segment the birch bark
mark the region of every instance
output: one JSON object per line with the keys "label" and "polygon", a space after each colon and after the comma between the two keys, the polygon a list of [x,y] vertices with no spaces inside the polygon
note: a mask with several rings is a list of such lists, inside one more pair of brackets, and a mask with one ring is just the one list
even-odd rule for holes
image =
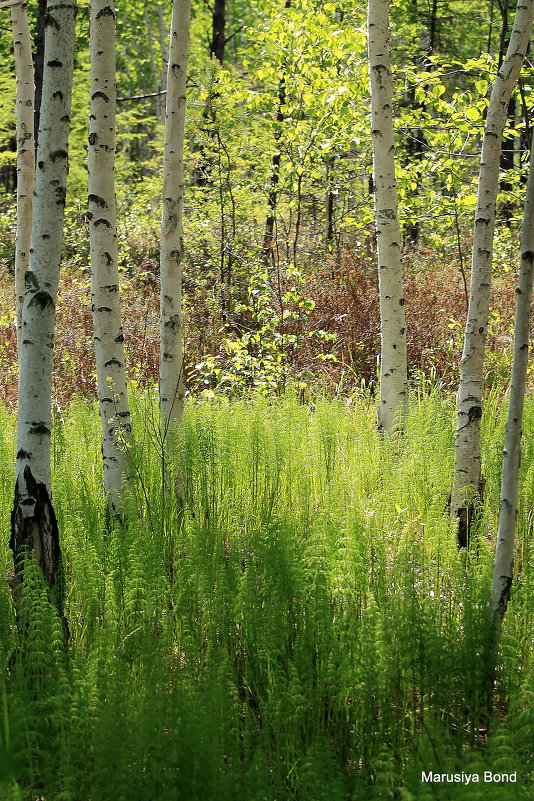
{"label": "birch bark", "polygon": [[401,250],[401,238],[398,217],[398,200],[396,183],[392,112],[393,102],[393,83],[389,53],[389,0],[369,0],[368,11],[368,49],[371,101],[371,123],[373,154],[373,183],[375,198],[375,219],[377,239],[381,326],[380,391],[379,427],[387,431],[391,430],[395,421],[401,422],[407,411],[407,350]]}
{"label": "birch bark", "polygon": [[528,358],[530,318],[534,268],[534,171],[532,157],[528,180],[521,235],[521,261],[518,285],[516,291],[516,316],[514,338],[514,353],[505,438],[500,501],[499,526],[492,584],[492,605],[498,621],[504,616],[510,595],[513,572],[516,521],[517,517],[522,425]]}
{"label": "birch bark", "polygon": [[121,513],[124,485],[128,478],[128,446],[131,436],[131,420],[128,402],[125,368],[124,341],[121,318],[118,267],[115,186],[114,178],[115,162],[116,130],[115,0],[91,0],[90,9],[91,92],[88,149],[89,224],[92,288],[92,307],[98,391],[103,440],[104,486],[112,511]]}
{"label": "birch bark", "polygon": [[17,177],[17,217],[15,267],[16,321],[18,350],[20,353],[20,342],[22,326],[22,310],[24,299],[24,278],[29,265],[34,183],[35,179],[34,118],[35,86],[27,3],[21,2],[11,7],[11,20],[14,48],[16,77],[17,81],[16,98]]}
{"label": "birch bark", "polygon": [[493,84],[482,146],[472,257],[470,295],[460,372],[460,384],[458,394],[454,476],[451,500],[451,515],[453,520],[458,520],[458,541],[460,547],[467,547],[472,503],[481,495],[482,485],[480,443],[480,427],[484,378],[483,364],[488,322],[492,272],[492,257],[502,138],[511,94],[518,78],[530,38],[534,8],[534,0],[519,0],[507,52]]}
{"label": "birch bark", "polygon": [[[20,356],[18,428],[15,493],[10,544],[14,554],[16,579],[21,579],[25,554],[33,551],[49,585],[54,586],[60,573],[60,547],[54,512],[51,502],[50,459],[52,361],[56,301],[60,263],[68,165],[68,149],[75,29],[76,0],[52,1],[48,3],[45,30],[45,50],[43,86],[43,101],[41,111],[29,269],[26,273]],[[62,600],[56,597],[59,607]]]}
{"label": "birch bark", "polygon": [[184,402],[182,328],[181,300],[183,247],[182,234],[182,217],[184,190],[183,148],[184,144],[186,101],[186,76],[189,40],[190,0],[173,0],[167,82],[163,171],[164,175],[160,262],[161,291],[160,302],[160,410],[164,434],[181,420]]}

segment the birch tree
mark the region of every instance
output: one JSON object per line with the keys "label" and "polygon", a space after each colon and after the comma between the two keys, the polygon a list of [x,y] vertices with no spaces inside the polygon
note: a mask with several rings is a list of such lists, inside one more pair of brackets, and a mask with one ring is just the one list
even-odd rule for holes
{"label": "birch tree", "polygon": [[375,199],[375,219],[377,240],[381,327],[380,390],[379,425],[386,431],[391,430],[395,420],[401,419],[407,413],[407,352],[400,228],[398,218],[398,199],[396,182],[392,111],[393,105],[393,83],[389,53],[389,0],[369,0],[368,11],[368,50],[371,102],[371,124],[373,155],[373,184]]}
{"label": "birch tree", "polygon": [[35,86],[27,3],[21,2],[11,6],[11,21],[13,38],[17,87],[16,92],[17,183],[17,217],[15,263],[16,322],[18,350],[20,351],[20,336],[22,328],[22,310],[24,298],[24,277],[29,265],[34,183],[35,179],[34,110]]}
{"label": "birch tree", "polygon": [[182,326],[181,300],[183,247],[182,232],[182,219],[184,188],[184,172],[183,157],[186,104],[186,76],[189,40],[190,0],[173,0],[167,80],[163,171],[164,175],[160,254],[161,295],[160,300],[160,374],[159,385],[161,418],[164,434],[182,419],[184,400]]}
{"label": "birch tree", "polygon": [[98,391],[103,440],[104,487],[112,509],[116,512],[121,512],[123,485],[128,475],[128,457],[127,448],[131,433],[131,422],[126,386],[124,340],[121,319],[118,266],[115,186],[114,178],[115,162],[116,130],[115,0],[90,0],[90,27],[91,91],[88,149],[89,224],[92,284],[92,307]]}
{"label": "birch tree", "polygon": [[451,517],[458,520],[458,542],[460,547],[467,547],[472,504],[482,493],[480,438],[484,378],[483,369],[484,354],[487,332],[492,275],[492,257],[502,140],[511,94],[518,78],[530,39],[534,6],[534,0],[521,0],[518,4],[506,56],[493,82],[483,138],[475,219],[471,271],[470,295],[460,370],[460,382],[458,394],[454,477],[451,498]]}
{"label": "birch tree", "polygon": [[[51,501],[50,457],[52,363],[55,315],[65,207],[74,45],[76,4],[75,0],[50,1],[48,5],[45,38],[45,57],[41,113],[29,268],[26,273],[20,356],[18,424],[15,491],[10,544],[14,555],[16,582],[21,580],[25,555],[33,552],[50,587],[59,589],[61,555],[56,520]],[[56,601],[61,608],[61,594],[56,592]]]}
{"label": "birch tree", "polygon": [[518,284],[516,291],[516,313],[514,337],[514,352],[504,448],[500,502],[499,525],[492,586],[492,605],[497,621],[503,617],[509,600],[513,574],[516,523],[518,507],[518,493],[523,412],[528,361],[530,320],[534,267],[534,172],[531,155],[531,160],[521,234],[521,260]]}

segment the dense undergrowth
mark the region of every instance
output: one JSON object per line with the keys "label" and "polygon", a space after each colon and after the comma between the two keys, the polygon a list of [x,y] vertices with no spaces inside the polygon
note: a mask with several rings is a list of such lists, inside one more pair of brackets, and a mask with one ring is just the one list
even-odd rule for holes
{"label": "dense undergrowth", "polygon": [[[371,230],[361,230],[358,239],[349,240],[337,254],[324,254],[310,236],[298,271],[274,267],[265,273],[258,266],[258,246],[252,244],[241,271],[235,269],[231,287],[223,286],[216,270],[204,259],[194,230],[189,232],[184,266],[185,378],[188,390],[236,396],[253,387],[278,395],[289,382],[336,391],[365,385],[372,389],[377,383],[377,356],[380,351],[380,322],[375,250]],[[422,241],[419,248],[406,247],[404,254],[409,366],[415,383],[421,375],[435,377],[446,387],[457,391],[466,311],[466,295],[454,245]],[[53,382],[54,402],[62,409],[77,395],[94,398],[96,391],[87,222],[85,215],[70,208],[67,212],[56,321]],[[159,216],[154,213],[148,222],[141,202],[135,218],[127,218],[121,229],[121,293],[129,386],[144,389],[158,381],[160,336],[159,327]],[[484,377],[488,388],[505,386],[510,378],[514,305],[519,246],[517,232],[501,228],[495,242],[495,265]],[[14,409],[17,401],[17,368],[13,265],[15,241],[14,206],[0,196],[0,401]],[[466,235],[462,246],[466,255],[471,250],[471,237]]]}
{"label": "dense undergrowth", "polygon": [[[54,422],[54,491],[66,566],[69,649],[65,656],[62,625],[52,612],[37,573],[28,578],[22,603],[32,626],[22,651],[18,645],[10,592],[5,581],[0,588],[0,797],[5,801],[225,801],[363,801],[367,799],[523,799],[532,798],[534,714],[532,511],[534,507],[534,398],[527,401],[516,577],[501,639],[492,716],[488,727],[483,712],[487,607],[495,539],[504,419],[499,400],[488,401],[484,423],[484,465],[487,494],[481,527],[469,557],[458,553],[446,510],[452,463],[453,403],[433,391],[414,397],[405,437],[382,438],[376,430],[374,400],[363,396],[302,405],[295,399],[190,402],[170,460],[162,464],[154,399],[134,397],[137,444],[130,457],[136,485],[124,526],[107,521],[102,497],[99,423],[95,407],[80,400]],[[15,417],[1,411],[0,500],[4,534],[0,546],[1,575],[10,571],[7,524],[11,504]],[[422,785],[421,770],[444,772],[517,772],[517,784]],[[162,468],[170,481],[182,464],[184,511],[182,524],[162,492]]]}

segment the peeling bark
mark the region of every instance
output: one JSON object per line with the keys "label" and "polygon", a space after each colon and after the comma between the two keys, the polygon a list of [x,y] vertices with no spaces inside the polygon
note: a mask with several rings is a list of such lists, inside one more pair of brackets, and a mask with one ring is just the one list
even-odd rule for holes
{"label": "peeling bark", "polygon": [[40,566],[51,593],[51,599],[62,617],[64,596],[64,580],[58,528],[55,514],[47,488],[44,483],[36,481],[28,464],[17,477],[15,489],[15,501],[11,519],[11,530],[10,547],[13,553],[15,574],[11,584],[14,595],[17,601],[24,574],[24,561],[33,555]]}

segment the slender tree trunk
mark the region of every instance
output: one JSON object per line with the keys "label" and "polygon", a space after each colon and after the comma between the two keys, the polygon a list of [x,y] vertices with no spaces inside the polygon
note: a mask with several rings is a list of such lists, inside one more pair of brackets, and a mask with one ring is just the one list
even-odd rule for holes
{"label": "slender tree trunk", "polygon": [[502,621],[509,602],[513,577],[513,568],[518,507],[518,493],[520,473],[522,426],[528,358],[530,320],[534,270],[534,172],[531,152],[531,158],[521,233],[521,259],[516,297],[516,310],[514,340],[514,352],[504,446],[500,501],[499,525],[491,591],[491,602],[489,610],[489,627],[487,643],[481,656],[484,667],[484,682],[481,695],[485,727],[490,717],[493,704],[494,688]]}
{"label": "slender tree trunk", "polygon": [[487,44],[486,48],[488,53],[492,53],[492,44],[494,21],[494,0],[490,0],[490,5],[488,25],[488,31]]}
{"label": "slender tree trunk", "polygon": [[[15,192],[17,187],[17,168],[16,164],[7,163],[0,166],[0,182],[5,192]],[[4,151],[17,152],[17,139],[16,134],[14,136],[10,136],[6,144],[0,146],[0,152],[6,152]]]}
{"label": "slender tree trunk", "polygon": [[427,48],[428,55],[431,55],[434,51],[436,47],[437,33],[437,24],[438,18],[437,14],[438,8],[438,0],[432,0],[432,5],[428,27],[429,33],[428,50]]}
{"label": "slender tree trunk", "polygon": [[[508,17],[510,4],[509,0],[504,0],[500,5],[501,21],[501,29],[499,41],[498,68],[500,68],[504,60],[508,43],[508,34],[509,30]],[[515,138],[513,134],[503,138],[500,160],[500,168],[501,172],[507,172],[514,169],[514,160]],[[512,199],[507,199],[502,205],[500,209],[500,214],[505,221],[509,225],[513,212],[514,204]],[[507,118],[510,123],[512,128],[515,127],[515,119],[516,105],[515,98],[511,97],[508,104]],[[509,193],[513,190],[513,186],[507,178],[500,180],[499,187],[500,192]]]}
{"label": "slender tree trunk", "polygon": [[44,60],[45,34],[45,21],[47,6],[47,0],[38,0],[37,25],[35,40],[35,55],[34,59],[35,71],[35,97],[34,120],[35,151],[37,152],[40,123],[41,103],[43,84]]}
{"label": "slender tree trunk", "polygon": [[[334,170],[335,160],[335,156],[332,156],[326,160],[326,181],[328,187],[326,197],[326,211],[325,234],[325,250],[326,254],[332,254],[334,243],[334,236],[335,230],[334,221],[335,199],[335,193],[332,187],[332,174]],[[335,278],[334,269],[332,271],[332,278]]]}
{"label": "slender tree trunk", "polygon": [[144,17],[146,30],[146,34],[152,75],[153,90],[155,101],[155,107],[157,122],[164,122],[165,102],[164,95],[161,94],[161,90],[159,78],[160,77],[158,67],[156,64],[156,55],[154,45],[154,41],[152,33],[152,26],[147,5],[144,5]]}
{"label": "slender tree trunk", "polygon": [[[504,138],[501,152],[500,169],[503,172],[511,172],[514,168],[516,139],[513,133]],[[508,197],[499,209],[499,215],[509,225],[514,212],[514,198]],[[512,96],[508,104],[507,117],[511,127],[515,127],[516,119],[516,100]],[[499,188],[500,192],[509,193],[513,192],[514,188],[514,182],[507,177],[500,180]]]}
{"label": "slender tree trunk", "polygon": [[[285,116],[282,109],[286,101],[286,80],[285,73],[287,64],[283,63],[281,75],[278,88],[277,109],[275,132],[276,152],[272,155],[271,165],[270,188],[268,198],[268,214],[266,219],[263,240],[263,258],[267,266],[272,258],[275,235],[276,219],[276,208],[278,200],[278,189],[280,165],[281,158],[279,144],[282,135]],[[291,8],[292,0],[286,0],[285,5],[285,9]]]}
{"label": "slender tree trunk", "polygon": [[396,419],[401,421],[407,411],[407,351],[401,251],[401,238],[398,217],[398,199],[396,186],[392,113],[393,99],[393,84],[389,54],[389,0],[369,0],[368,13],[368,43],[371,101],[371,123],[373,150],[373,185],[375,197],[375,215],[377,238],[381,325],[380,404],[379,413],[379,426],[386,431],[391,430]]}
{"label": "slender tree trunk", "polygon": [[492,257],[502,138],[510,97],[519,75],[530,37],[534,7],[534,0],[519,0],[507,53],[493,84],[483,139],[474,232],[469,306],[460,371],[455,449],[455,463],[451,505],[451,517],[458,520],[458,541],[460,547],[467,547],[472,503],[481,496],[482,484],[480,445],[480,427],[484,378],[483,364],[489,312],[492,272]]}
{"label": "slender tree trunk", "polygon": [[[520,148],[522,152],[530,152],[532,145],[532,128],[526,100],[524,77],[523,79],[521,75],[518,81],[520,100],[520,118],[523,125],[520,136]],[[521,173],[520,180],[521,185],[525,186],[528,179]],[[528,57],[531,46],[527,52]]]}
{"label": "slender tree trunk", "polygon": [[516,291],[516,314],[514,340],[514,353],[506,428],[502,476],[499,521],[499,527],[492,585],[492,607],[499,621],[504,616],[509,598],[512,580],[516,522],[518,507],[518,494],[522,423],[528,360],[529,335],[534,265],[534,171],[531,155],[531,161],[523,219],[521,237],[521,261],[518,285]]}
{"label": "slender tree trunk", "polygon": [[285,103],[286,94],[285,87],[285,75],[283,74],[279,82],[275,137],[275,141],[277,145],[276,152],[272,155],[271,165],[270,186],[268,198],[268,214],[266,219],[263,240],[263,257],[267,266],[271,259],[275,237],[276,217],[276,210],[278,198],[278,187],[281,156],[278,144],[282,136],[282,127],[285,117],[281,109]]}
{"label": "slender tree trunk", "polygon": [[218,60],[221,65],[224,63],[225,47],[226,42],[225,37],[226,13],[226,0],[214,0],[212,19],[212,37],[210,45],[210,53]]}
{"label": "slender tree trunk", "polygon": [[498,69],[500,69],[505,58],[508,42],[508,29],[509,31],[508,17],[510,4],[510,0],[500,0],[499,4],[499,8],[501,15],[501,28],[499,38]]}
{"label": "slender tree trunk", "polygon": [[167,82],[167,95],[163,168],[164,174],[160,267],[161,282],[160,323],[161,347],[160,352],[160,408],[164,433],[181,421],[184,400],[181,297],[183,248],[182,233],[182,217],[184,190],[184,174],[183,155],[186,109],[186,76],[189,40],[190,0],[173,0]]}
{"label": "slender tree trunk", "polygon": [[29,265],[34,183],[35,179],[34,118],[34,106],[35,88],[27,3],[21,2],[11,8],[11,20],[13,37],[17,83],[16,109],[17,147],[17,222],[15,268],[16,320],[18,349],[20,352],[20,341],[22,326],[22,310],[24,299],[24,278]]}
{"label": "slender tree trunk", "polygon": [[[50,459],[52,360],[56,301],[61,253],[68,164],[68,147],[74,47],[76,0],[51,1],[48,5],[47,15],[43,85],[29,270],[26,275],[20,358],[18,428],[15,493],[10,544],[14,555],[16,583],[22,579],[24,556],[33,553],[51,588],[57,588],[59,580],[61,556],[56,522],[51,500]],[[61,609],[61,593],[54,598]]]}
{"label": "slender tree trunk", "polygon": [[[209,52],[211,57],[216,59],[222,67],[224,58],[225,44],[224,32],[226,21],[225,15],[226,9],[226,0],[214,0],[212,16],[212,32],[209,41]],[[209,139],[214,140],[216,136],[216,129],[217,115],[214,101],[219,97],[216,74],[212,74],[208,97],[201,117],[208,124],[202,130],[208,134]],[[197,167],[195,169],[195,183],[199,186],[206,186],[212,183],[212,170],[215,156],[207,154],[205,146],[201,143],[198,149],[200,154]]]}
{"label": "slender tree trunk", "polygon": [[131,435],[131,421],[127,395],[124,344],[120,305],[117,244],[115,184],[114,180],[116,135],[115,32],[115,0],[91,0],[90,9],[91,95],[88,147],[89,224],[92,285],[92,307],[99,402],[103,436],[104,487],[112,510],[121,513],[123,489],[129,475],[127,450]]}
{"label": "slender tree trunk", "polygon": [[163,3],[159,3],[157,7],[159,41],[162,63],[162,68],[160,81],[161,87],[161,97],[159,98],[161,109],[160,119],[164,122],[165,114],[165,99],[164,95],[166,91],[167,83],[168,59],[168,32],[165,23],[165,7]]}

